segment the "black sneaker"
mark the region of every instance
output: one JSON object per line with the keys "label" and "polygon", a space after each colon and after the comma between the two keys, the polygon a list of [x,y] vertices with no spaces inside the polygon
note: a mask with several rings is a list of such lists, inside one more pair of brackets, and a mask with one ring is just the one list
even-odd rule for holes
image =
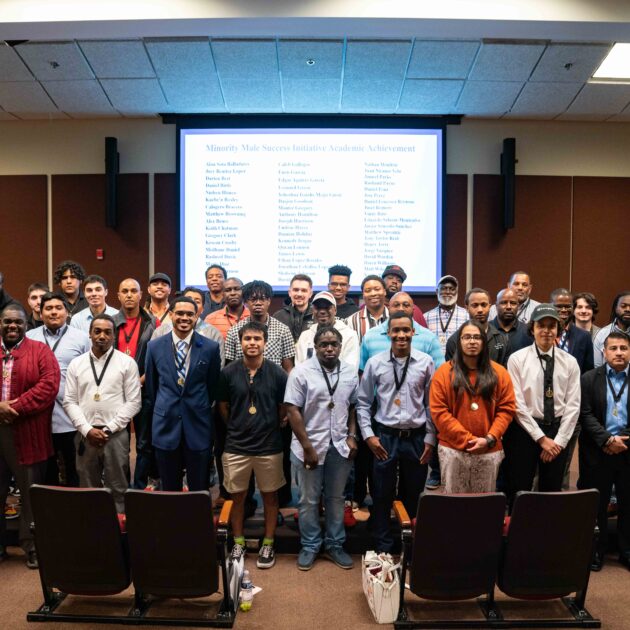
{"label": "black sneaker", "polygon": [[275,563],[275,552],[273,546],[268,544],[262,546],[259,551],[257,562],[257,567],[261,569],[267,569],[273,567]]}
{"label": "black sneaker", "polygon": [[235,543],[232,549],[230,557],[233,562],[237,562],[245,556],[246,550],[244,546],[238,543]]}
{"label": "black sneaker", "polygon": [[37,555],[36,550],[32,550],[26,553],[26,564],[27,568],[32,569],[38,569],[39,567]]}

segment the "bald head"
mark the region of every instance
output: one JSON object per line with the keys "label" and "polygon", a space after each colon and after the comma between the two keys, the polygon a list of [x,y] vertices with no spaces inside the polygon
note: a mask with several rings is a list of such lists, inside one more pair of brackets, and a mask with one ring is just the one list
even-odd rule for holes
{"label": "bald head", "polygon": [[139,282],[133,278],[127,278],[120,282],[118,293],[118,298],[126,317],[137,317],[139,313],[142,296],[142,292]]}
{"label": "bald head", "polygon": [[498,292],[496,300],[497,317],[503,325],[508,326],[512,324],[517,318],[519,302],[519,297],[516,291],[511,288],[507,288]]}
{"label": "bald head", "polygon": [[389,304],[389,308],[391,312],[401,311],[410,317],[413,315],[414,303],[411,297],[408,293],[400,291],[394,294],[391,298]]}

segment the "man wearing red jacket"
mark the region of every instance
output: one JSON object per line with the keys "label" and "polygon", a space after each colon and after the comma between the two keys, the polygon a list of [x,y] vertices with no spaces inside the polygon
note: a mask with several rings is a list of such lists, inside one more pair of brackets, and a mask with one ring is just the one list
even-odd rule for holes
{"label": "man wearing red jacket", "polygon": [[[2,365],[0,407],[0,505],[4,506],[8,492],[11,473],[15,476],[22,500],[22,508],[19,531],[20,543],[26,555],[27,568],[38,569],[37,557],[30,528],[32,517],[29,492],[30,484],[43,482],[47,460],[53,453],[51,420],[52,412],[60,381],[59,366],[51,349],[42,343],[25,338],[27,316],[23,308],[15,302],[6,306],[0,315],[0,334],[2,338],[0,354]],[[5,536],[5,514],[0,514],[0,562],[8,557],[4,546]]]}

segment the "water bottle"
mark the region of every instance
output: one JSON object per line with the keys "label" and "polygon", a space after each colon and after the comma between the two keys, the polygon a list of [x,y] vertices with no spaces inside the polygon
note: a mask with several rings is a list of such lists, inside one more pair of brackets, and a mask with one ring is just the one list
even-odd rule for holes
{"label": "water bottle", "polygon": [[253,585],[250,576],[249,571],[245,568],[242,578],[241,582],[240,599],[240,610],[245,612],[250,610],[253,602]]}

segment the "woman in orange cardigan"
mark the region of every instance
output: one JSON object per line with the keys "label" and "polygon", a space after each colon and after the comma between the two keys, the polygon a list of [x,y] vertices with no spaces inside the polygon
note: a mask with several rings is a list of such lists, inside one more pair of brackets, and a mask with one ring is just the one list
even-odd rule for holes
{"label": "woman in orange cardigan", "polygon": [[511,380],[507,370],[489,358],[486,336],[478,323],[472,320],[463,324],[456,333],[457,347],[453,359],[442,365],[435,373],[431,383],[430,398],[431,416],[438,432],[438,454],[446,493],[494,492],[500,464],[504,457],[501,439],[511,421],[516,409],[515,397]]}

